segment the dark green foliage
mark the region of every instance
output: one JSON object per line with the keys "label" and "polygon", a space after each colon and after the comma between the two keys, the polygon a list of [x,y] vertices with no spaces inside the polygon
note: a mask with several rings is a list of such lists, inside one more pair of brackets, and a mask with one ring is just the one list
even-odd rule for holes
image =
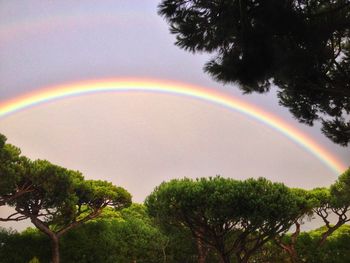
{"label": "dark green foliage", "polygon": [[[350,225],[344,225],[338,229],[330,236],[322,247],[319,247],[318,242],[322,235],[326,229],[324,227],[307,232],[302,232],[298,237],[296,248],[300,258],[298,262],[317,263],[345,263],[349,262],[350,254]],[[252,258],[251,262],[268,263],[273,262],[289,263],[291,262],[287,254],[282,250],[273,242],[269,242],[261,248]]]}
{"label": "dark green foliage", "polygon": [[60,258],[59,253],[59,240],[64,234],[90,220],[100,216],[104,209],[111,206],[115,209],[121,209],[130,206],[131,202],[131,196],[125,189],[115,186],[111,183],[99,180],[84,180],[83,176],[80,172],[67,169],[53,164],[45,160],[40,160],[32,161],[24,157],[20,156],[20,150],[12,145],[6,144],[6,138],[0,134],[0,206],[6,204],[14,208],[16,212],[3,218],[0,218],[1,221],[17,221],[25,219],[30,219],[31,223],[43,233],[47,235],[50,239],[52,251],[52,263],[59,263]]}
{"label": "dark green foliage", "polygon": [[[325,188],[319,188],[313,189],[310,193],[311,201],[313,204],[313,210],[314,214],[320,217],[323,221],[325,225],[325,230],[320,240],[319,241],[319,245],[323,245],[325,241],[333,232],[346,223],[350,222],[350,179],[350,169],[348,169],[341,175],[340,175],[335,183],[331,185],[329,189]],[[332,216],[335,217],[331,220]]]}
{"label": "dark green foliage", "polygon": [[30,178],[31,180],[33,191],[30,192],[18,198],[13,202],[9,204],[15,207],[20,216],[28,218],[40,217],[44,218],[43,221],[52,221],[52,224],[60,224],[60,220],[67,221],[71,220],[74,216],[74,210],[77,199],[74,187],[77,181],[82,181],[83,177],[79,172],[71,171],[65,168],[52,164],[45,160],[37,160],[32,162],[28,170],[28,174],[26,176]]}
{"label": "dark green foliage", "polygon": [[[157,226],[167,239],[166,252],[166,256],[167,262],[172,263],[180,262],[187,263],[198,263],[198,253],[196,245],[196,241],[193,237],[190,230],[184,227],[176,226],[162,222],[163,221],[156,220],[155,222]],[[212,262],[217,262],[215,261],[209,261]]]}
{"label": "dark green foliage", "polygon": [[303,232],[298,239],[297,245],[297,249],[301,259],[305,262],[316,263],[347,263],[350,257],[350,225],[344,225],[339,228],[330,236],[327,239],[323,246],[318,246],[318,242],[321,238],[323,234],[327,229],[323,227],[309,232]]}
{"label": "dark green foliage", "polygon": [[349,169],[344,172],[344,173],[340,175],[335,183],[331,185],[330,190],[330,192],[334,198],[333,205],[335,207],[342,207],[347,206],[350,210],[350,167]]}
{"label": "dark green foliage", "polygon": [[273,241],[269,241],[254,254],[251,258],[251,262],[258,263],[291,263],[290,259],[287,253],[286,253],[278,246]]}
{"label": "dark green foliage", "polygon": [[50,245],[48,247],[49,239],[41,233],[34,229],[28,229],[20,233],[3,229],[0,229],[0,262],[5,263],[26,263],[30,261],[33,257],[36,257],[43,263],[49,262],[50,254],[51,256]]}
{"label": "dark green foliage", "polygon": [[[91,220],[82,226],[67,233],[61,240],[61,262],[88,263],[102,262],[105,263],[129,263],[134,261],[142,263],[159,262],[163,262],[163,250],[165,247],[167,238],[152,223],[143,206],[134,204],[129,208],[124,209],[119,212],[109,209],[102,215],[100,219]],[[50,250],[47,244],[49,241],[46,236],[34,229],[29,229],[19,234],[19,233],[4,231],[0,232],[0,243],[4,243],[0,248],[0,262],[6,263],[23,262],[27,262],[35,256],[43,263],[50,262]]]}
{"label": "dark green foliage", "polygon": [[59,263],[60,259],[59,252],[59,239],[66,233],[88,221],[99,216],[105,208],[109,206],[118,209],[126,207],[131,204],[131,196],[125,189],[115,186],[108,182],[102,181],[84,180],[80,172],[68,170],[52,164],[47,161],[38,160],[33,162],[30,169],[33,186],[33,191],[16,199],[15,202],[9,204],[14,205],[19,218],[29,218],[36,227],[50,238],[52,249],[52,263]]}
{"label": "dark green foliage", "polygon": [[216,80],[226,83],[238,82],[245,93],[256,92],[262,93],[269,91],[272,84],[277,85],[280,104],[288,108],[299,121],[311,125],[316,120],[321,119],[323,124],[322,132],[337,144],[346,145],[350,142],[350,123],[348,118],[350,111],[350,46],[349,42],[350,26],[350,2],[346,0],[327,0],[323,1],[315,0],[203,0],[163,0],[159,6],[159,12],[167,21],[170,25],[170,32],[176,35],[176,45],[192,52],[206,52],[213,54],[213,58],[205,65],[205,71],[212,75]]}
{"label": "dark green foliage", "polygon": [[[138,262],[163,262],[163,254],[162,250],[165,242],[165,238],[156,227],[151,224],[150,220],[144,212],[144,208],[139,205],[134,205],[129,208],[122,210],[119,215],[114,215],[114,219],[106,218],[95,220],[67,234],[62,240],[62,262],[69,262],[90,263],[98,262],[115,263],[113,262],[127,263],[135,261]],[[71,249],[73,247],[76,249]]]}
{"label": "dark green foliage", "polygon": [[[29,229],[21,233],[0,229],[0,262],[28,262],[37,258],[42,262],[60,262],[59,243],[61,243],[62,257],[63,262],[163,262],[173,263],[178,262],[214,262],[286,262],[291,259],[295,262],[344,262],[348,256],[349,232],[348,226],[343,225],[350,221],[350,168],[346,171],[328,188],[317,188],[309,191],[301,189],[289,188],[280,183],[273,183],[263,178],[240,181],[221,177],[172,180],[157,187],[146,200],[146,208],[141,205],[131,205],[131,195],[124,189],[105,181],[85,180],[80,172],[66,169],[44,160],[32,161],[20,155],[20,149],[8,144],[4,136],[0,136],[0,173],[2,177],[0,183],[1,205],[7,204],[15,209],[16,213],[2,219],[6,221],[28,219],[41,231]],[[318,216],[324,221],[324,227],[308,233],[300,233],[300,225],[303,219],[311,215]],[[287,233],[292,225],[296,226],[294,233]],[[49,260],[49,242],[51,242],[52,256]],[[333,255],[328,251],[334,251]]]}
{"label": "dark green foliage", "polygon": [[6,144],[6,137],[0,133],[0,206],[12,201],[24,194],[32,190],[32,186],[30,178],[28,175],[28,168],[30,161],[26,158],[22,156],[20,149],[10,144]]}
{"label": "dark green foliage", "polygon": [[274,183],[262,178],[256,180],[250,179],[243,181],[236,181],[232,179],[226,179],[219,177],[209,179],[203,178],[194,181],[190,179],[174,180],[160,185],[146,200],[146,205],[150,214],[163,224],[168,224],[178,227],[185,227],[189,229],[195,239],[199,239],[209,247],[215,249],[224,262],[230,262],[231,255],[235,255],[239,262],[246,262],[255,251],[270,239],[278,234],[288,230],[298,216],[301,210],[305,205],[295,194],[282,184]]}

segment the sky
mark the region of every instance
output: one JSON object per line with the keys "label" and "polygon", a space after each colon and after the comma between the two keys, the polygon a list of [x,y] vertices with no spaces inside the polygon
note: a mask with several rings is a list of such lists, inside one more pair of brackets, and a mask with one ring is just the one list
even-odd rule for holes
{"label": "sky", "polygon": [[[174,178],[220,176],[242,179],[261,176],[295,187],[313,188],[319,186],[328,186],[335,181],[338,175],[314,155],[278,131],[250,117],[207,101],[163,93],[124,92],[120,93],[98,93],[82,96],[76,96],[41,104],[0,118],[0,132],[6,135],[9,142],[21,148],[24,155],[34,159],[45,159],[68,168],[81,171],[86,178],[107,180],[124,187],[132,194],[134,202],[141,202],[159,183]],[[157,13],[158,0],[122,0],[114,1],[69,0],[53,1],[25,0],[0,1],[0,106],[10,100],[58,85],[84,81],[112,79],[146,79],[186,84],[204,87],[248,103],[278,117],[308,136],[346,166],[350,163],[350,149],[333,144],[321,134],[319,124],[309,127],[298,123],[287,110],[279,106],[274,92],[262,95],[242,95],[236,85],[223,85],[212,80],[201,68],[211,55],[189,53],[174,45],[175,37],[169,33],[168,25]],[[24,223],[1,224],[19,229]],[[0,207],[0,215],[8,213],[7,208]]]}

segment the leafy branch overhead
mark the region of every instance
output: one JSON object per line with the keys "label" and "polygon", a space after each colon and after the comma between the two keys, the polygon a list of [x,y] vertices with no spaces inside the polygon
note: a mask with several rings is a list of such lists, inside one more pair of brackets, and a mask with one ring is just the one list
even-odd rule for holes
{"label": "leafy branch overhead", "polygon": [[238,83],[240,88],[246,93],[256,92],[263,93],[267,92],[276,84],[280,104],[288,108],[293,115],[301,122],[311,125],[317,120],[322,122],[322,132],[335,143],[346,146],[350,143],[350,122],[349,118],[350,108],[350,2],[346,0],[331,1],[305,0],[215,0],[211,1],[201,0],[164,0],[160,3],[158,11],[169,23],[171,33],[176,35],[176,45],[191,52],[208,52],[214,57],[206,63],[204,69],[217,80],[224,83]]}

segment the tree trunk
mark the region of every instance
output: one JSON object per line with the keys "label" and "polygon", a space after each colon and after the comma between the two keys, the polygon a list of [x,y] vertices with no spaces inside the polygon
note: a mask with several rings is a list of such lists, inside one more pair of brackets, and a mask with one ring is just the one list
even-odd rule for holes
{"label": "tree trunk", "polygon": [[237,258],[237,262],[240,263],[248,263],[249,257],[250,256],[245,256],[242,258],[238,256]]}
{"label": "tree trunk", "polygon": [[331,228],[328,224],[327,227],[327,231],[323,233],[320,240],[318,244],[319,247],[323,246],[329,236],[339,228],[347,222],[345,220],[341,220],[339,219],[337,223],[332,227]]}
{"label": "tree trunk", "polygon": [[299,262],[299,258],[297,253],[294,247],[294,245],[285,245],[285,247],[283,247],[283,248],[288,255],[289,255],[291,262],[292,263],[297,263]]}
{"label": "tree trunk", "polygon": [[227,254],[221,254],[221,262],[224,263],[230,263],[231,261],[230,260],[230,256]]}
{"label": "tree trunk", "polygon": [[198,263],[204,263],[206,262],[206,258],[208,251],[208,250],[201,240],[199,239],[201,238],[196,238],[197,247],[198,255]]}
{"label": "tree trunk", "polygon": [[60,260],[59,255],[59,236],[61,235],[58,235],[51,230],[46,224],[36,217],[32,216],[34,217],[31,217],[31,221],[37,228],[48,236],[51,242],[52,254],[52,258],[51,263],[59,263]]}
{"label": "tree trunk", "polygon": [[328,228],[328,230],[322,234],[321,238],[318,244],[319,247],[323,246],[329,236],[340,227],[330,227],[332,228]]}
{"label": "tree trunk", "polygon": [[52,255],[52,263],[58,263],[60,262],[59,251],[59,240],[57,236],[55,235],[51,236],[50,237],[51,241]]}
{"label": "tree trunk", "polygon": [[276,244],[280,247],[289,255],[291,262],[292,263],[296,263],[300,262],[300,260],[297,252],[295,246],[297,242],[297,239],[300,233],[300,223],[297,221],[294,222],[296,228],[294,232],[291,236],[291,240],[290,244],[284,244],[282,240],[277,238],[275,240]]}
{"label": "tree trunk", "polygon": [[167,261],[167,257],[166,252],[164,247],[162,248],[163,258],[163,263],[166,263]]}

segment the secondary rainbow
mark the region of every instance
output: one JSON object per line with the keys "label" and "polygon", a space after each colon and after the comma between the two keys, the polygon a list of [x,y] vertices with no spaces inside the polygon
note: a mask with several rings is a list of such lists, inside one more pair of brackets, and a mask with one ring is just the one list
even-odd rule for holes
{"label": "secondary rainbow", "polygon": [[74,96],[78,96],[96,93],[111,92],[145,92],[170,94],[198,99],[213,103],[249,116],[271,127],[284,135],[296,143],[315,156],[337,174],[339,174],[345,170],[346,166],[336,159],[333,155],[312,139],[286,122],[275,116],[257,107],[237,99],[237,98],[211,90],[191,85],[181,83],[146,80],[110,79],[112,80],[104,80],[81,82],[55,86],[44,89],[0,103],[0,118],[16,112],[39,104]]}

